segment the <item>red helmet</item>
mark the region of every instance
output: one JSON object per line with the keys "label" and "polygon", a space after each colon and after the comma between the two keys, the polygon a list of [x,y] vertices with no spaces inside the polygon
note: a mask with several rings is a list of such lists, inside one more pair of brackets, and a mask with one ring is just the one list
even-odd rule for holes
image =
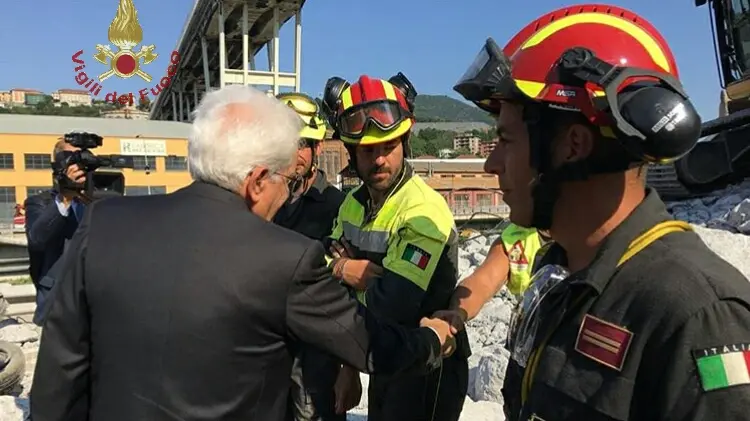
{"label": "red helmet", "polygon": [[[700,119],[679,83],[677,66],[673,55],[662,35],[645,19],[621,7],[593,4],[561,8],[534,20],[513,37],[502,51],[490,37],[470,67],[454,87],[458,93],[490,113],[497,113],[500,99],[530,101],[581,111],[591,123],[602,127],[603,134],[623,140],[635,154],[652,162],[675,158],[687,153],[697,141],[700,131]],[[638,87],[659,86],[659,88],[643,88],[637,98],[632,95]]]}
{"label": "red helmet", "polygon": [[401,137],[408,133],[414,125],[413,103],[416,92],[411,84],[401,72],[388,80],[373,78],[363,75],[355,83],[350,85],[345,80],[338,78],[329,79],[324,96],[325,108],[334,112],[334,125],[343,143],[358,145],[370,145],[387,142]]}
{"label": "red helmet", "polygon": [[[566,85],[553,70],[565,51],[574,47],[586,48],[601,60],[612,65],[633,67],[671,75],[675,78],[679,77],[677,66],[673,54],[661,34],[645,19],[620,7],[600,5],[583,5],[564,8],[551,12],[532,22],[511,39],[502,51],[510,58],[513,77],[521,91],[529,97],[546,102],[565,104],[575,103],[576,96],[568,95],[574,91],[580,91],[579,87]],[[603,93],[600,87],[588,83],[585,87],[587,92],[597,96]],[[568,92],[560,96],[560,90]]]}

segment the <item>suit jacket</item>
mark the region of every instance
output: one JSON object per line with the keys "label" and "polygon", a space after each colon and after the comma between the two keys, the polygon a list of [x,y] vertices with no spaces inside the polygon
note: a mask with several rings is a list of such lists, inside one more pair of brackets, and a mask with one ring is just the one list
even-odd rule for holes
{"label": "suit jacket", "polygon": [[76,217],[72,209],[67,217],[61,215],[54,199],[58,193],[53,190],[28,197],[24,203],[26,219],[25,225],[30,263],[30,276],[35,284],[46,274],[63,253],[66,240],[70,240],[78,226]]}
{"label": "suit jacket", "polygon": [[287,404],[293,348],[302,342],[313,344],[365,372],[393,372],[418,364],[438,364],[440,347],[437,336],[428,328],[408,329],[381,323],[368,315],[330,275],[321,243],[266,221],[249,212],[241,196],[205,183],[195,183],[170,195],[114,198],[91,204],[63,259],[64,270],[55,290],[43,332],[31,396],[31,414],[34,421],[152,421],[197,420],[278,421],[289,419]]}

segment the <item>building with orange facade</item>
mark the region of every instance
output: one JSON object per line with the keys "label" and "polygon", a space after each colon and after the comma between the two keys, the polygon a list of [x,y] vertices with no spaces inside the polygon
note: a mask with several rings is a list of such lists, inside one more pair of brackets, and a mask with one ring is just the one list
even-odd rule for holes
{"label": "building with orange facade", "polygon": [[95,133],[103,137],[102,146],[91,151],[97,155],[118,154],[132,156],[135,169],[119,169],[125,177],[125,195],[157,194],[173,191],[188,184],[191,180],[187,170],[187,137],[191,126],[186,123],[159,121],[123,120],[97,118],[0,114],[0,204],[11,204],[22,203],[28,196],[50,188],[52,184],[52,153],[54,145],[63,134],[74,131],[82,131]]}

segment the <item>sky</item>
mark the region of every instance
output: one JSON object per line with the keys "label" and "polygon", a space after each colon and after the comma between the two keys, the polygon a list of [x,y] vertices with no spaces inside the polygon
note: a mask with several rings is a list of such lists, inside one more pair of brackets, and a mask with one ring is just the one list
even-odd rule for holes
{"label": "sky", "polygon": [[[457,97],[451,88],[469,65],[487,37],[493,37],[501,46],[530,21],[548,12],[571,3],[549,0],[369,0],[307,0],[302,13],[302,91],[319,97],[328,78],[335,75],[352,80],[363,74],[387,78],[401,70],[422,94],[442,94]],[[109,68],[93,59],[97,44],[107,44],[107,30],[117,10],[118,0],[1,0],[0,5],[0,45],[4,46],[0,59],[0,90],[27,88],[50,92],[63,88],[77,88],[72,56],[81,49],[87,72],[94,77]],[[715,59],[708,9],[695,7],[693,0],[611,0],[611,4],[621,6],[641,15],[659,29],[676,56],[681,79],[704,121],[717,117],[720,85]],[[129,92],[152,86],[166,73],[170,52],[174,50],[194,0],[134,0],[144,35],[143,44],[154,44],[158,58],[145,68],[154,78],[150,84],[136,77],[125,81],[114,77],[103,83],[108,91]],[[281,29],[280,71],[293,71],[294,20]],[[255,57],[260,69],[268,69],[265,48]]]}

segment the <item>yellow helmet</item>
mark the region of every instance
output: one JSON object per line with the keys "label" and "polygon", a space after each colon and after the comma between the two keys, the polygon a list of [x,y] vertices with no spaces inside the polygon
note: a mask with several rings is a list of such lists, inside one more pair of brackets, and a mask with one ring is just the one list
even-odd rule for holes
{"label": "yellow helmet", "polygon": [[387,81],[362,75],[353,85],[339,78],[330,78],[324,96],[324,102],[330,110],[335,110],[336,128],[341,140],[345,143],[353,145],[371,145],[388,142],[401,137],[410,132],[415,122],[413,111],[413,102],[416,92],[407,78],[400,73]]}
{"label": "yellow helmet", "polygon": [[300,93],[290,92],[292,93],[279,93],[276,98],[294,110],[299,116],[305,124],[300,133],[301,139],[308,139],[316,141],[322,141],[325,137],[327,127],[325,121],[322,117],[317,103],[314,99],[307,95]]}

